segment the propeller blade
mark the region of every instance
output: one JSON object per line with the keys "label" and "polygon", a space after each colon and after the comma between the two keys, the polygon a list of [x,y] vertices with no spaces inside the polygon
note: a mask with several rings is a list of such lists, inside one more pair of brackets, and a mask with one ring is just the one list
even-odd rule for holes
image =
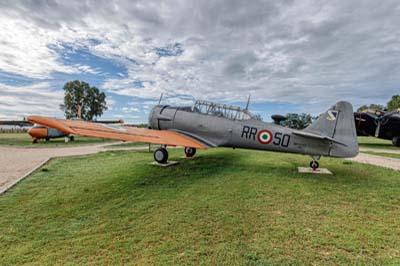
{"label": "propeller blade", "polygon": [[380,132],[381,122],[381,120],[379,120],[377,126],[375,133],[375,137],[378,137]]}

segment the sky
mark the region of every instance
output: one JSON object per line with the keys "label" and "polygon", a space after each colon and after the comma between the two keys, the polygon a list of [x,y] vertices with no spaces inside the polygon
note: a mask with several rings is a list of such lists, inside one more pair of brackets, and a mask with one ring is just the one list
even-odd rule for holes
{"label": "sky", "polygon": [[244,106],[251,93],[250,111],[261,114],[265,121],[274,113],[285,114],[291,112],[321,113],[340,100],[350,101],[355,107],[371,103],[386,104],[393,94],[400,94],[400,2],[396,0],[377,1],[373,0],[316,0],[250,1],[228,0],[199,1],[195,0],[97,1],[84,1],[0,0],[0,119],[18,119],[31,114],[63,117],[59,107],[63,100],[63,85],[72,79],[85,81],[105,92],[109,108],[101,118],[108,119],[122,119],[131,123],[146,122],[149,110],[157,103],[161,93],[165,93],[162,104],[190,105],[197,99]]}

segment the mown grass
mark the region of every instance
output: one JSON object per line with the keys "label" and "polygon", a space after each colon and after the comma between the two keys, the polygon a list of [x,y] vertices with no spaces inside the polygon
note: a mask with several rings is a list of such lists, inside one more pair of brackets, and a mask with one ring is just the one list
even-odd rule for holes
{"label": "mown grass", "polygon": [[[146,146],[150,145],[148,143],[138,142],[122,142],[124,143],[113,144],[107,147],[113,148],[118,147],[133,147],[142,146]],[[153,146],[157,146],[155,143]]]}
{"label": "mown grass", "polygon": [[34,148],[41,147],[49,147],[68,146],[88,144],[93,144],[97,143],[110,142],[111,140],[95,138],[78,136],[74,136],[75,140],[65,143],[64,138],[51,139],[50,141],[41,140],[36,144],[32,144],[32,138],[26,133],[0,133],[0,145],[13,146],[30,147]]}
{"label": "mown grass", "polygon": [[358,141],[360,148],[368,148],[381,149],[385,149],[400,150],[400,148],[392,145],[392,141],[388,140],[381,139],[373,137],[358,137]]}
{"label": "mown grass", "polygon": [[0,197],[0,265],[400,265],[400,173],[392,170],[335,159],[322,158],[321,165],[330,169],[335,175],[298,174],[295,167],[308,165],[309,158],[305,156],[242,150],[218,149],[198,152],[200,157],[192,160],[179,159],[183,151],[170,148],[170,158],[182,161],[178,166],[165,168],[149,165],[152,160],[152,153],[127,151],[107,152],[80,158],[56,159]]}

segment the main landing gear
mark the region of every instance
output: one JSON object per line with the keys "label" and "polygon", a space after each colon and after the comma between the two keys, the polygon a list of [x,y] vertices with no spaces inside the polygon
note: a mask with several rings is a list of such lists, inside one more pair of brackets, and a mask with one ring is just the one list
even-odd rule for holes
{"label": "main landing gear", "polygon": [[311,161],[309,165],[311,166],[309,167],[313,169],[313,171],[316,171],[319,167],[319,165],[318,160],[319,160],[321,156],[312,156],[313,160]]}
{"label": "main landing gear", "polygon": [[[154,152],[154,159],[157,163],[162,164],[166,164],[168,161],[168,152],[166,148],[166,146],[164,146],[157,148]],[[193,157],[196,153],[196,149],[191,147],[185,147],[184,151],[187,158],[189,158]]]}
{"label": "main landing gear", "polygon": [[394,146],[400,147],[400,136],[395,136],[397,137],[393,137],[392,142]]}
{"label": "main landing gear", "polygon": [[168,159],[168,152],[165,147],[159,147],[161,148],[157,148],[154,152],[154,160],[158,163],[163,164],[167,163]]}

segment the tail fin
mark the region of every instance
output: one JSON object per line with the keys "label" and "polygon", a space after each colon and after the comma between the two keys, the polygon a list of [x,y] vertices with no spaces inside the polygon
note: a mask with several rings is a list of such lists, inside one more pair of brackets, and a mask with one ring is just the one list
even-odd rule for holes
{"label": "tail fin", "polygon": [[326,136],[334,140],[330,148],[329,155],[335,157],[355,157],[358,153],[358,145],[357,136],[352,105],[346,101],[342,101],[337,103],[324,113],[312,124],[303,131],[306,132]]}

